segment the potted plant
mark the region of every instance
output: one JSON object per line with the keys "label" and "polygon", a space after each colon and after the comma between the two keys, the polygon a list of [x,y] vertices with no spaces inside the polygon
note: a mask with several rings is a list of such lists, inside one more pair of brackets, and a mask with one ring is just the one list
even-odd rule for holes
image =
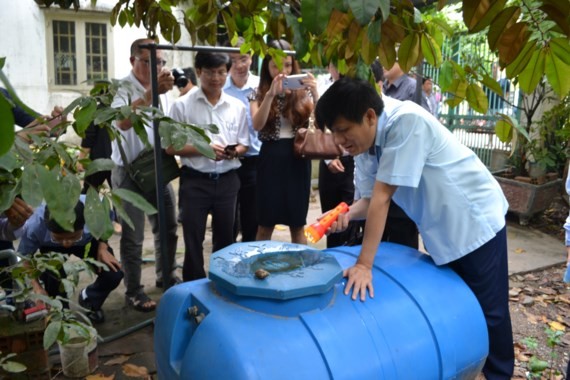
{"label": "potted plant", "polygon": [[[21,260],[13,266],[6,269],[10,271],[14,285],[14,288],[11,295],[16,305],[22,305],[27,300],[31,300],[38,304],[43,304],[47,309],[44,321],[45,330],[43,332],[43,348],[46,352],[56,343],[58,344],[63,372],[67,377],[85,377],[96,368],[98,363],[97,350],[97,331],[93,328],[89,319],[84,313],[84,309],[74,303],[74,309],[70,309],[71,300],[79,282],[79,273],[84,272],[93,275],[93,268],[99,268],[104,269],[104,265],[95,260],[88,258],[81,260],[68,260],[69,255],[53,252],[48,253],[37,253],[30,257],[21,256]],[[33,288],[32,283],[39,278],[46,270],[61,282],[62,290],[65,296],[50,297],[46,295],[36,293]],[[21,308],[16,307],[15,313],[21,313]]]}

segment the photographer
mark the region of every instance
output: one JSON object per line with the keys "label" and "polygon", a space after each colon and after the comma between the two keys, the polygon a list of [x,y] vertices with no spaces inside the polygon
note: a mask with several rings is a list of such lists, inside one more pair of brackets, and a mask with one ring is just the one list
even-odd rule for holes
{"label": "photographer", "polygon": [[179,88],[180,96],[182,96],[195,91],[198,89],[197,84],[197,80],[195,71],[192,67],[188,67],[183,69],[173,69],[172,74],[175,79],[175,85]]}

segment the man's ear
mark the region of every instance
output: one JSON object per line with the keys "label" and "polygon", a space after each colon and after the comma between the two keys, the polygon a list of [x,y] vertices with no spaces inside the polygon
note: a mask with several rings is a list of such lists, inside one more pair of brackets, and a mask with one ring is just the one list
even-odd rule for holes
{"label": "man's ear", "polygon": [[364,119],[368,125],[370,125],[374,127],[375,129],[377,122],[377,116],[373,108],[368,108],[365,114]]}

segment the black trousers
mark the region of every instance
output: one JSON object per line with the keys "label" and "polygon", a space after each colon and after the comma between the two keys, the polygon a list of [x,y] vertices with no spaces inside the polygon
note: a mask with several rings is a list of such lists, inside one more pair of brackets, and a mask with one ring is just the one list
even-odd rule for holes
{"label": "black trousers", "polygon": [[206,274],[204,268],[203,248],[208,214],[212,213],[212,229],[213,253],[235,242],[233,233],[235,217],[236,201],[240,184],[236,169],[218,176],[202,173],[183,166],[180,179],[179,198],[180,207],[182,211],[182,224],[185,247],[185,253],[183,267],[183,281],[189,281],[204,278]]}
{"label": "black trousers", "polygon": [[419,245],[419,238],[417,226],[397,204],[393,200],[390,204],[384,232],[381,241],[384,241],[396,243],[418,249]]}
{"label": "black trousers", "polygon": [[[97,273],[97,268],[93,268],[97,275],[96,279],[91,285],[87,286],[86,291],[89,302],[94,310],[99,310],[110,293],[118,287],[124,275],[121,270],[116,272],[109,270],[102,270]],[[46,271],[40,277],[43,282],[46,292],[52,297],[59,295],[65,298],[66,296],[60,280],[53,273]],[[57,252],[74,255],[83,259],[85,252],[85,245],[67,248],[61,247],[57,249]],[[90,249],[87,256],[97,260],[98,241],[92,238]],[[40,252],[45,253],[54,251],[54,247],[41,247]],[[65,277],[65,271],[61,268],[60,276]],[[114,255],[113,250],[109,246],[109,252]]]}
{"label": "black trousers", "polygon": [[489,354],[483,368],[483,372],[487,380],[506,380],[511,379],[514,368],[514,355],[512,329],[509,307],[509,289],[506,226],[494,236],[494,238],[476,250],[461,258],[450,263],[449,266],[461,277],[474,293],[480,304],[486,320],[489,338]]}
{"label": "black trousers", "polygon": [[257,216],[256,182],[257,172],[257,156],[246,156],[241,159],[241,167],[236,170],[240,181],[240,186],[237,198],[236,215],[236,220],[234,228],[234,241],[237,237],[237,235],[241,230],[242,238],[241,242],[246,242],[255,241],[258,227]]}

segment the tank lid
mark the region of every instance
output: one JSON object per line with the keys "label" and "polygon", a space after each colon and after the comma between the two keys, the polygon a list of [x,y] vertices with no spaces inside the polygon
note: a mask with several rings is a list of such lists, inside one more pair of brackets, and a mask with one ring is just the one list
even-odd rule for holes
{"label": "tank lid", "polygon": [[258,242],[236,243],[214,253],[210,259],[209,278],[218,285],[237,295],[286,300],[294,298],[326,293],[342,278],[342,268],[333,255],[303,245],[271,241],[256,241]]}

